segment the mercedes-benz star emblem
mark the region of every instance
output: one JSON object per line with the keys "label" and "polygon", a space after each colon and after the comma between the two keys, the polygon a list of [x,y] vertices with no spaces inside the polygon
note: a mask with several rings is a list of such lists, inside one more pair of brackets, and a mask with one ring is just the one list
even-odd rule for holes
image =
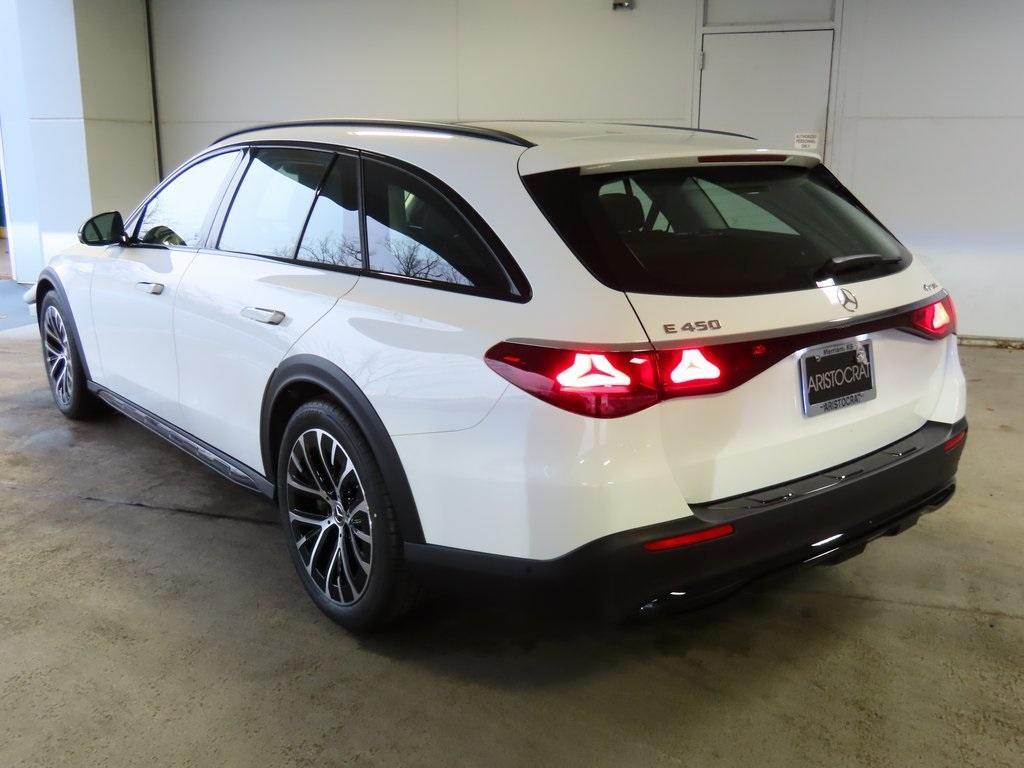
{"label": "mercedes-benz star emblem", "polygon": [[858,301],[855,295],[849,290],[841,287],[838,292],[838,298],[842,307],[852,313],[858,309]]}

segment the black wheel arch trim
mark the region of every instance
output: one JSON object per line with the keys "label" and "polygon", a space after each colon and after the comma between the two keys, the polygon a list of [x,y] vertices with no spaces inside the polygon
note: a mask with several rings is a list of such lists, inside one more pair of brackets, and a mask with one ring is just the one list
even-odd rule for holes
{"label": "black wheel arch trim", "polygon": [[90,370],[74,317],[69,299],[56,271],[50,267],[45,267],[37,278],[36,289],[37,325],[41,323],[41,306],[44,294],[39,291],[39,285],[44,282],[50,283],[57,295],[67,315],[64,319],[66,326],[70,328],[74,343],[77,350],[86,380],[91,380]]}
{"label": "black wheel arch trim", "polygon": [[380,469],[393,503],[401,536],[406,543],[425,543],[422,527],[410,485],[394,443],[379,415],[357,384],[339,367],[323,358],[308,354],[300,354],[287,359],[275,370],[267,384],[261,410],[260,426],[261,448],[266,478],[276,483],[277,463],[271,431],[274,408],[280,396],[289,386],[297,384],[312,384],[328,392],[351,416],[366,438]]}

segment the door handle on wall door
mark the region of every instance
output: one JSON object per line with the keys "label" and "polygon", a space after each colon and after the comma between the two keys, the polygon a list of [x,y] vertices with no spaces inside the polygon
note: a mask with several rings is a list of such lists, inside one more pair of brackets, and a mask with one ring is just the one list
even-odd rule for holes
{"label": "door handle on wall door", "polygon": [[143,292],[155,295],[160,295],[164,289],[164,285],[160,283],[148,282],[139,282],[135,285],[137,289]]}
{"label": "door handle on wall door", "polygon": [[285,319],[286,315],[281,311],[255,307],[246,307],[241,311],[241,315],[246,318],[259,322],[272,325],[278,325]]}

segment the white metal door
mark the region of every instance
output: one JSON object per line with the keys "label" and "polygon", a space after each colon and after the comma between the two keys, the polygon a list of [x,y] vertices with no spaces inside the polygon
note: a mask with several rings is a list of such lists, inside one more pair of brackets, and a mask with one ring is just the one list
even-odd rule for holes
{"label": "white metal door", "polygon": [[197,253],[192,249],[169,247],[129,247],[111,246],[95,257],[91,293],[92,317],[102,365],[102,379],[98,382],[138,405],[171,422],[178,423],[178,374],[174,348],[172,314],[179,283]]}
{"label": "white metal door", "polygon": [[190,433],[258,471],[263,470],[259,438],[260,416],[263,397],[270,376],[295,342],[357,284],[358,276],[260,257],[202,250],[182,283],[174,311],[174,332],[180,382],[181,426]]}
{"label": "white metal door", "polygon": [[737,132],[754,136],[766,146],[809,150],[821,154],[824,150],[833,40],[832,30],[707,34],[703,36],[703,67],[701,75],[699,127]]}

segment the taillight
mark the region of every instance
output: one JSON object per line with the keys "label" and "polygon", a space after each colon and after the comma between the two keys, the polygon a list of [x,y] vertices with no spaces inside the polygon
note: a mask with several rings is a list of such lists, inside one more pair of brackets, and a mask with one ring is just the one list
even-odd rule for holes
{"label": "taillight", "polygon": [[491,369],[524,391],[566,410],[599,418],[612,418],[635,413],[664,400],[679,397],[716,394],[736,388],[797,351],[830,341],[897,328],[930,339],[941,339],[956,331],[956,315],[952,300],[948,296],[915,310],[900,312],[851,325],[777,337],[702,346],[692,345],[656,350],[649,347],[617,352],[587,345],[569,349],[502,341],[486,352],[485,360]]}
{"label": "taillight", "polygon": [[538,398],[569,411],[599,418],[611,418],[631,414],[655,404],[659,399],[657,366],[653,351],[645,351],[569,350],[502,341],[486,353],[485,361],[490,368],[513,384]]}
{"label": "taillight", "polygon": [[956,313],[951,297],[947,295],[938,301],[915,310],[911,314],[911,323],[915,331],[929,338],[940,339],[956,332]]}
{"label": "taillight", "polygon": [[539,398],[569,411],[599,418],[610,418],[632,414],[668,398],[721,392],[739,385],[778,359],[765,354],[768,348],[764,343],[747,343],[677,349],[616,351],[589,349],[572,350],[503,341],[488,350],[484,359],[490,368],[516,386]]}

